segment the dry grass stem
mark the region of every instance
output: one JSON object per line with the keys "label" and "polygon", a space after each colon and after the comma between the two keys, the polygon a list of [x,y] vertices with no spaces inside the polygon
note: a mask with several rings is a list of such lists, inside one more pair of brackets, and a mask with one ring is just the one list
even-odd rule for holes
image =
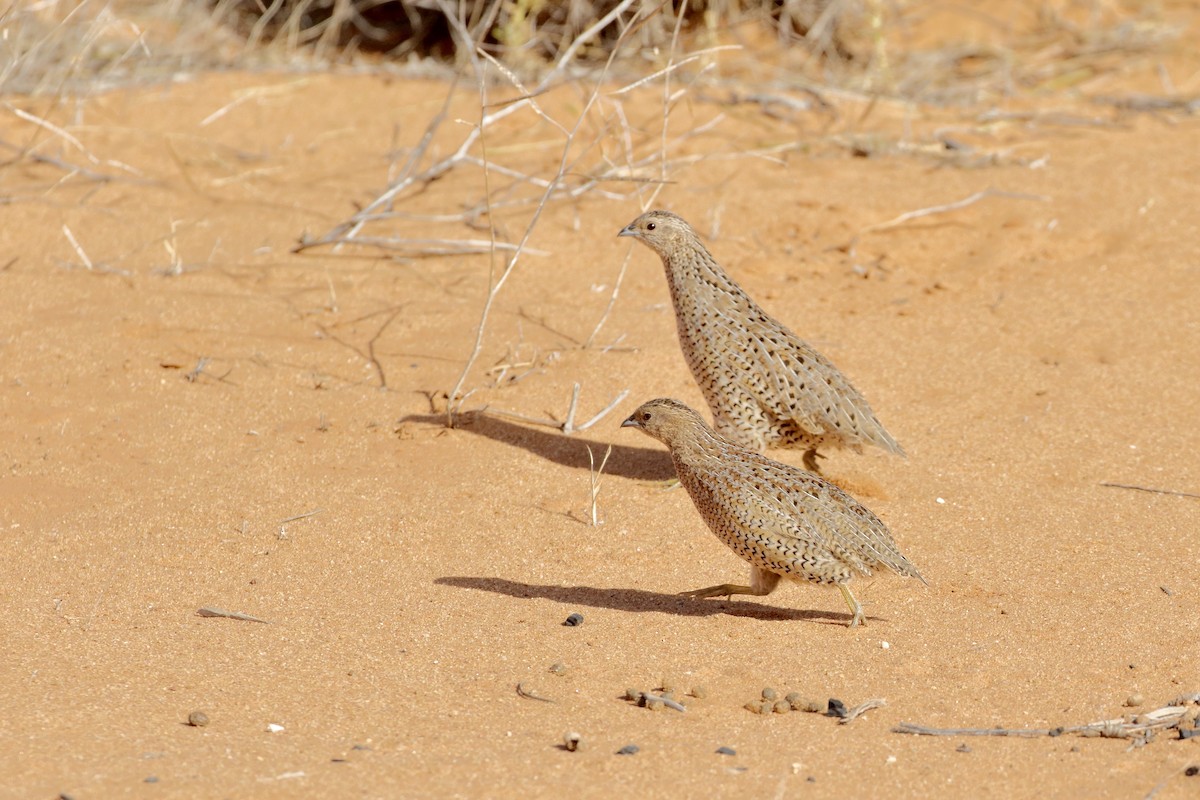
{"label": "dry grass stem", "polygon": [[887,230],[898,227],[910,221],[928,216],[962,209],[990,197],[1001,197],[1019,199],[1028,199],[1044,201],[1051,200],[1046,196],[1023,193],[1010,192],[988,188],[957,201],[951,203],[923,208],[904,213],[886,222],[870,225],[860,230],[858,235]]}
{"label": "dry grass stem", "polygon": [[1100,486],[1133,490],[1145,492],[1187,497],[1200,499],[1200,494],[1174,490],[1162,489],[1120,483],[1106,482],[1100,482]]}
{"label": "dry grass stem", "polygon": [[590,518],[592,527],[596,527],[601,523],[599,519],[598,500],[601,476],[612,451],[613,446],[609,445],[597,469],[592,450],[590,446],[586,447],[589,457],[589,468]]}

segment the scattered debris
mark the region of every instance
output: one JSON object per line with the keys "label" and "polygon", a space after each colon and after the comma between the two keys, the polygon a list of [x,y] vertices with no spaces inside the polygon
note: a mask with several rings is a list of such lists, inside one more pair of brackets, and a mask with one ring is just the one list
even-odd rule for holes
{"label": "scattered debris", "polygon": [[847,717],[847,711],[843,702],[836,698],[829,698],[828,703],[828,708],[824,715],[834,717],[843,719]]}
{"label": "scattered debris", "polygon": [[568,670],[567,666],[561,663],[555,663],[550,666],[549,671],[550,673],[560,677],[565,675]]}
{"label": "scattered debris", "polygon": [[[996,728],[983,729],[967,728],[935,728],[902,722],[892,728],[892,732],[919,735],[942,736],[1008,736],[1030,738],[1045,737],[1055,737],[1066,734],[1075,734],[1085,737],[1131,739],[1133,746],[1144,745],[1152,739],[1156,732],[1174,729],[1179,731],[1179,738],[1189,738],[1200,734],[1200,729],[1195,728],[1195,719],[1189,711],[1189,706],[1200,706],[1200,692],[1179,696],[1166,706],[1138,715],[1133,720],[1127,717],[1099,721],[1076,726],[1067,726],[1045,729],[1020,728],[1016,729]],[[1193,727],[1189,729],[1183,727],[1183,723],[1189,719],[1193,720]]]}
{"label": "scattered debris", "polygon": [[196,615],[203,617],[211,617],[224,618],[266,624],[271,624],[269,621],[240,612],[230,611],[214,607],[205,606],[197,610]]}
{"label": "scattered debris", "polygon": [[553,703],[553,700],[538,695],[527,688],[524,683],[517,683],[516,690],[518,696],[528,699],[549,703]]}
{"label": "scattered debris", "polygon": [[731,756],[735,756],[736,752],[732,747],[723,746],[717,749],[715,753],[723,755]]}
{"label": "scattered debris", "polygon": [[208,725],[210,721],[206,713],[199,710],[191,712],[188,716],[187,721],[188,725],[195,727],[204,727]]}
{"label": "scattered debris", "polygon": [[269,723],[267,726],[267,732],[274,733],[280,733],[285,730],[284,726],[279,724],[273,723]]}
{"label": "scattered debris", "polygon": [[583,623],[584,619],[582,615],[576,612],[569,615],[563,623],[564,626],[573,627],[581,625]]}
{"label": "scattered debris", "polygon": [[629,688],[624,695],[625,699],[635,702],[637,706],[646,708],[654,712],[664,706],[681,712],[686,712],[686,707],[674,698],[673,693],[668,692],[658,695],[648,692],[644,692]]}
{"label": "scattered debris", "polygon": [[[874,698],[866,700],[862,703],[844,711],[844,715],[839,720],[839,724],[847,724],[862,715],[867,711],[877,708],[885,706],[887,702],[882,698]],[[831,699],[831,707],[833,701]]]}
{"label": "scattered debris", "polygon": [[708,691],[706,686],[702,685],[697,685],[692,687],[689,693],[693,698],[700,699],[705,699],[708,695]]}
{"label": "scattered debris", "polygon": [[761,696],[763,700],[773,701],[777,698],[777,694],[775,690],[771,687],[767,687],[762,690]]}
{"label": "scattered debris", "polygon": [[579,732],[569,731],[563,735],[563,745],[566,750],[570,752],[576,752],[586,749],[586,745]]}
{"label": "scattered debris", "polygon": [[629,755],[636,754],[641,749],[635,744],[627,744],[621,748],[615,753],[618,755]]}
{"label": "scattered debris", "polygon": [[1123,704],[1126,707],[1134,707],[1141,706],[1144,702],[1143,694],[1135,693],[1127,697]]}

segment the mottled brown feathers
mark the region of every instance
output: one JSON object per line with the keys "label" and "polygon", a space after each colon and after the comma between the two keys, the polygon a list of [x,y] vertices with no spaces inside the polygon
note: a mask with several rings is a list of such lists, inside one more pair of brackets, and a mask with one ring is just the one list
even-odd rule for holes
{"label": "mottled brown feathers", "polygon": [[662,258],[676,314],[678,336],[683,354],[713,414],[716,431],[761,453],[771,447],[804,447],[806,465],[816,472],[815,451],[820,446],[844,447],[860,452],[865,443],[903,456],[903,450],[878,420],[867,401],[832,363],[759,307],[717,263],[689,224],[677,215],[662,210],[646,212],[624,228],[619,235],[635,237]]}
{"label": "mottled brown feathers", "polygon": [[768,458],[718,434],[692,409],[672,399],[656,399],[641,405],[622,425],[637,427],[669,447],[680,480],[706,523],[719,539],[752,565],[751,586],[726,584],[689,593],[701,597],[738,594],[768,595],[781,577],[839,586],[853,613],[851,625],[862,621],[861,609],[846,586],[855,574],[870,575],[879,568],[924,580],[914,566],[901,553],[884,523],[849,494],[818,476]]}

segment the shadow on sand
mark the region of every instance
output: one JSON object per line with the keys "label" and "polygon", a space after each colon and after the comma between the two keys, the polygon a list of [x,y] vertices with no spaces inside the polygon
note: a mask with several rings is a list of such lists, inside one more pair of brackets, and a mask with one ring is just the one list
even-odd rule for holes
{"label": "shadow on sand", "polygon": [[[591,440],[577,436],[568,436],[550,429],[522,425],[482,413],[474,413],[463,417],[459,426],[460,430],[524,449],[557,464],[585,471],[589,470],[589,459],[587,449],[590,445],[597,464],[603,459],[608,443]],[[625,445],[612,445],[612,451],[604,470],[604,474],[645,481],[666,481],[675,478],[675,470],[669,454],[664,448],[650,448]],[[408,415],[400,422],[414,422],[442,426],[446,417],[442,415]],[[645,437],[635,431],[626,431],[632,440]]]}
{"label": "shadow on sand", "polygon": [[803,620],[845,626],[850,621],[850,614],[816,610],[798,610],[739,600],[699,599],[635,589],[606,589],[584,586],[560,586],[529,584],[498,578],[449,576],[435,579],[434,584],[490,592],[520,598],[537,598],[550,600],[568,605],[604,608],[630,612],[655,612],[683,616],[698,617],[722,614],[768,621],[788,621]]}

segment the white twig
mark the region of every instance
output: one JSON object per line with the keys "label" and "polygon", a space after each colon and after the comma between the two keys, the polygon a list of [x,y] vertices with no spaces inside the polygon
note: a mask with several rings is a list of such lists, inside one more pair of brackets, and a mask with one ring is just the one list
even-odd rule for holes
{"label": "white twig", "polygon": [[1030,199],[1044,201],[1048,201],[1052,198],[1040,195],[1010,192],[989,188],[973,194],[961,200],[946,204],[928,207],[904,213],[888,221],[868,226],[860,230],[859,234],[881,231],[897,227],[915,219],[936,214],[959,210],[989,197],[1002,197],[1018,199]]}
{"label": "white twig", "polygon": [[80,245],[71,231],[65,223],[61,228],[67,239],[86,268],[91,272],[95,269],[94,264]]}
{"label": "white twig", "polygon": [[591,446],[586,446],[589,457],[590,512],[591,526],[596,527],[600,524],[598,510],[598,496],[600,489],[600,479],[613,447],[609,444],[597,470]]}

